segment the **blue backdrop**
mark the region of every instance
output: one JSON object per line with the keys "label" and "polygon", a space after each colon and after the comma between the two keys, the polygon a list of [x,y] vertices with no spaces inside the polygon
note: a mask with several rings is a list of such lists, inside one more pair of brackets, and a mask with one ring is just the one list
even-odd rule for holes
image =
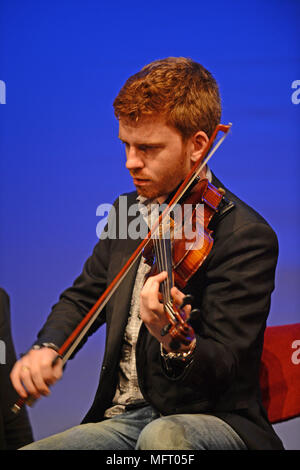
{"label": "blue backdrop", "polygon": [[[0,284],[11,297],[13,336],[18,354],[29,347],[60,292],[73,281],[96,242],[97,206],[102,203],[111,203],[119,193],[134,189],[127,173],[123,151],[117,138],[117,124],[113,115],[112,101],[127,77],[152,60],[169,56],[188,56],[201,63],[213,73],[220,85],[223,103],[223,123],[233,122],[232,132],[211,163],[212,169],[225,184],[266,218],[278,234],[280,249],[276,283],[268,325],[299,322],[299,281],[300,259],[298,244],[299,212],[299,135],[300,113],[299,27],[300,5],[299,0],[233,0],[208,2],[196,1],[153,0],[148,5],[137,1],[55,0],[1,0],[0,5],[0,120],[1,183],[0,188]],[[63,380],[53,388],[51,397],[40,400],[30,412],[35,437],[40,438],[78,423],[90,405],[97,384],[99,368],[103,353],[104,329],[92,337],[84,349],[67,367]],[[300,418],[275,426],[287,448],[299,448]]]}

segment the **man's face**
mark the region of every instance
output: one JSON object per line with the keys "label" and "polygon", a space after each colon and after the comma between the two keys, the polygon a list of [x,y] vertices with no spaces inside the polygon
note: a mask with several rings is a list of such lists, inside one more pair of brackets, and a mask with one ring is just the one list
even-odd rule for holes
{"label": "man's face", "polygon": [[168,194],[183,180],[190,170],[192,165],[191,159],[189,155],[191,146],[189,142],[184,143],[180,134],[173,128],[166,125],[164,119],[146,119],[135,125],[119,120],[119,138],[125,144],[126,156],[126,166],[132,177],[138,193],[139,194],[148,198],[157,198],[158,202],[163,202]]}

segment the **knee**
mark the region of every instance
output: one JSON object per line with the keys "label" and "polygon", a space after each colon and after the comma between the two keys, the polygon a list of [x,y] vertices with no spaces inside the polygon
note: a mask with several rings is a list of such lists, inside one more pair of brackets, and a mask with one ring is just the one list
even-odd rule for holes
{"label": "knee", "polygon": [[189,449],[189,447],[185,437],[184,427],[174,419],[170,419],[169,417],[162,417],[153,421],[144,428],[138,439],[136,447],[137,450],[168,450]]}

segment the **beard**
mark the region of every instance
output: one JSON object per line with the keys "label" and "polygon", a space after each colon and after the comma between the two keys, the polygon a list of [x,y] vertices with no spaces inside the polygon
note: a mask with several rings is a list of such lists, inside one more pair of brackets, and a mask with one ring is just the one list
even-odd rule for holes
{"label": "beard", "polygon": [[[148,199],[152,199],[165,198],[182,182],[188,173],[189,169],[187,166],[186,154],[184,151],[176,165],[174,165],[170,168],[163,168],[159,175],[154,179],[149,176],[149,181],[144,185],[136,185],[136,189],[138,194]],[[134,178],[138,178],[147,179],[148,175],[137,174],[139,172],[131,172],[131,176]]]}
{"label": "beard", "polygon": [[140,186],[136,185],[136,189],[138,194],[148,199],[156,199],[161,198],[165,199],[179,184],[183,181],[184,177],[183,173],[175,175],[167,175],[159,180],[159,182],[151,181],[145,186]]}

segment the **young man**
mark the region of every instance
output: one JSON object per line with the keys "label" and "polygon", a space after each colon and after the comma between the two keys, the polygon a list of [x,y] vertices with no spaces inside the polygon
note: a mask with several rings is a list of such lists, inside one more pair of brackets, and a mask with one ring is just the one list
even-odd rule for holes
{"label": "young man", "polygon": [[[142,259],[130,272],[106,306],[105,316],[95,322],[90,334],[105,322],[107,338],[99,386],[92,406],[81,425],[26,447],[32,449],[281,449],[282,445],[269,423],[260,401],[259,370],[265,325],[269,309],[278,252],[276,235],[262,217],[226,189],[227,202],[214,219],[214,245],[205,262],[191,278],[183,292],[173,287],[172,294],[175,303],[180,305],[186,292],[194,296],[194,306],[200,310],[200,316],[194,324],[195,338],[189,345],[181,345],[175,352],[169,333],[162,336],[162,330],[168,322],[160,297],[159,288],[167,273],[162,272],[144,281],[149,269]],[[139,203],[148,209],[155,203],[163,203],[185,177],[195,162],[202,160],[204,148],[216,125],[220,122],[221,110],[218,87],[212,75],[199,64],[184,58],[170,58],[150,63],[126,82],[114,102],[115,113],[119,123],[119,138],[124,142],[127,160],[126,164],[138,192],[127,194],[128,205]],[[141,240],[104,237],[97,245],[74,284],[62,294],[39,334],[35,346],[15,366],[11,376],[15,388],[22,397],[47,395],[49,386],[62,376],[61,362],[51,366],[56,355],[55,346],[59,348],[110,283],[138,245]],[[206,167],[200,177],[209,179],[216,188],[224,187]],[[118,221],[119,200],[114,204]]]}

